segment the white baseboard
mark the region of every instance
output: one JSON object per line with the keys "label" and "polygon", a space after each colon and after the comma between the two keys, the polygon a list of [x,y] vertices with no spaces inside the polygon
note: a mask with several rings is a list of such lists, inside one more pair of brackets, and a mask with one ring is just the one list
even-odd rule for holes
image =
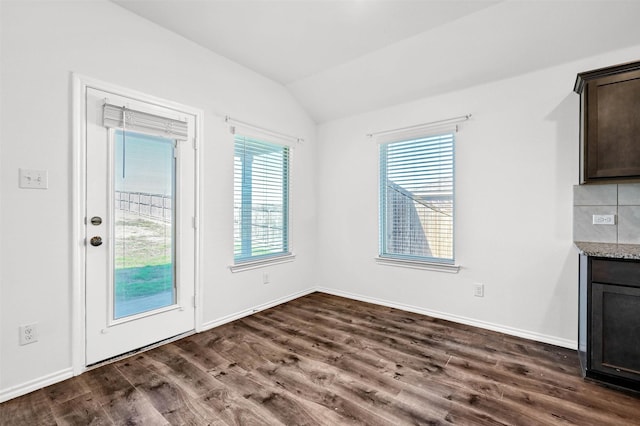
{"label": "white baseboard", "polygon": [[317,291],[317,288],[310,288],[305,290],[288,295],[243,311],[231,314],[202,324],[202,332],[250,315],[255,313],[287,302]]}
{"label": "white baseboard", "polygon": [[[290,301],[317,291],[338,296],[360,301],[407,311],[477,327],[523,338],[550,344],[575,350],[577,346],[577,342],[569,339],[565,339],[478,320],[421,308],[409,305],[384,300],[324,287],[313,287],[308,289],[288,295],[246,310],[203,323],[201,331],[205,331],[264,310]],[[0,403],[75,376],[71,367],[7,389],[0,390]]]}
{"label": "white baseboard", "polygon": [[421,308],[413,306],[360,295],[330,288],[322,287],[317,287],[316,291],[356,300],[398,309],[446,320],[467,325],[473,326],[514,336],[545,343],[574,350],[577,350],[577,341],[573,340],[560,338],[543,334],[492,323],[456,315]]}
{"label": "white baseboard", "polygon": [[67,368],[41,377],[7,389],[0,390],[0,403],[4,402],[16,397],[21,396],[53,384],[67,379],[73,377],[73,368]]}

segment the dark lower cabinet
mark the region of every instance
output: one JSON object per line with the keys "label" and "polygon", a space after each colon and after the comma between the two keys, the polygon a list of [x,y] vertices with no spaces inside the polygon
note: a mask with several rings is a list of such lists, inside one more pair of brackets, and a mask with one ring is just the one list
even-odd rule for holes
{"label": "dark lower cabinet", "polygon": [[584,377],[610,385],[640,392],[640,261],[590,257],[580,255],[579,351]]}

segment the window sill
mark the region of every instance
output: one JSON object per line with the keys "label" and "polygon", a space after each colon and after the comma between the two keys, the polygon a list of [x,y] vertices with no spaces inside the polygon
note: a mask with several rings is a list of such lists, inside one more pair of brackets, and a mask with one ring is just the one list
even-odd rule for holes
{"label": "window sill", "polygon": [[399,267],[417,269],[451,273],[459,273],[460,266],[458,265],[412,260],[399,259],[382,257],[376,257],[375,259],[376,263],[382,265]]}
{"label": "window sill", "polygon": [[292,262],[296,258],[295,254],[290,254],[281,256],[253,261],[249,261],[228,266],[232,273],[235,273],[264,267],[277,264]]}

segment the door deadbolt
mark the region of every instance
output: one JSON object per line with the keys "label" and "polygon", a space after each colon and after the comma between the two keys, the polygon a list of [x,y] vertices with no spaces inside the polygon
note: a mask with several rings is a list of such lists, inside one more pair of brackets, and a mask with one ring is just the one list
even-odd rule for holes
{"label": "door deadbolt", "polygon": [[91,245],[96,247],[102,245],[103,242],[101,237],[99,236],[95,236],[90,239],[90,243]]}
{"label": "door deadbolt", "polygon": [[101,224],[102,222],[102,218],[97,216],[95,216],[91,218],[90,221],[92,225],[97,226]]}

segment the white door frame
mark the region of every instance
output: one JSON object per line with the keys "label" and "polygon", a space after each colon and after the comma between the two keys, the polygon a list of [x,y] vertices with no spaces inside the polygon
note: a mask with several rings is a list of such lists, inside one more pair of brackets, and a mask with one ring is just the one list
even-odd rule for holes
{"label": "white door frame", "polygon": [[195,108],[149,95],[78,74],[72,73],[72,104],[72,211],[72,267],[71,322],[71,345],[72,365],[74,376],[86,371],[85,355],[86,351],[85,294],[85,265],[86,229],[85,225],[86,185],[86,130],[85,126],[86,106],[86,91],[89,87],[150,103],[164,106],[195,117],[195,139],[186,143],[193,143],[195,150],[195,216],[194,220],[195,234],[194,260],[195,266],[195,332],[202,331],[202,290],[200,280],[200,229],[199,225],[200,211],[200,165],[203,111]]}

